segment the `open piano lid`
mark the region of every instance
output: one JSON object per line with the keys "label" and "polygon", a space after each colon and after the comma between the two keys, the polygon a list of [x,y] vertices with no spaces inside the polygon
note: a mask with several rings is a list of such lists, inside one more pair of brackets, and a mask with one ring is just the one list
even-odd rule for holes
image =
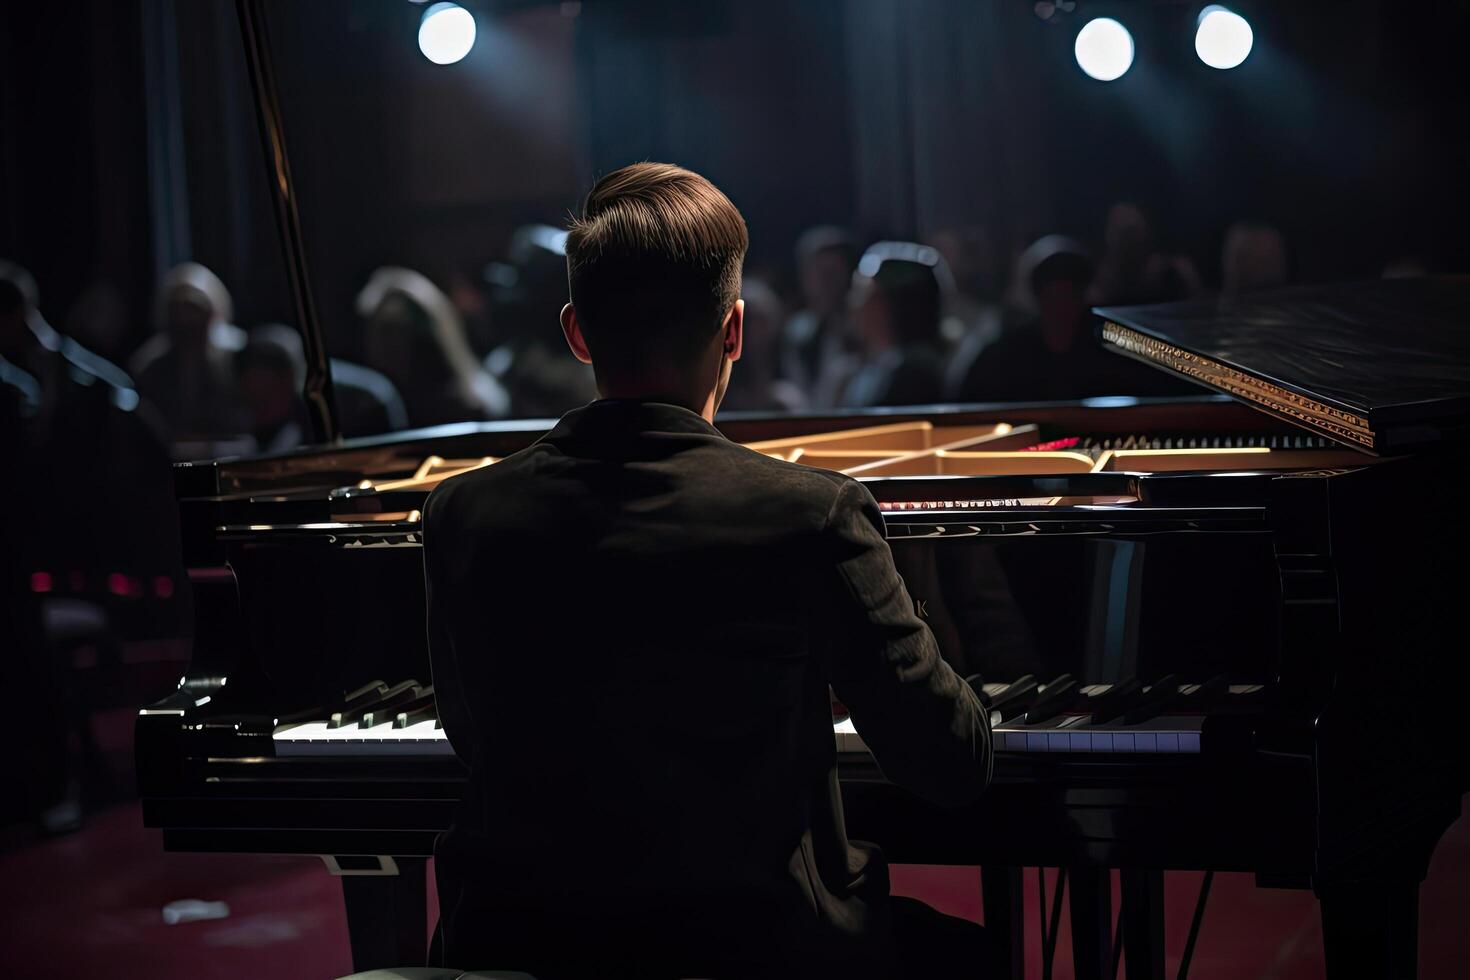
{"label": "open piano lid", "polygon": [[1236,298],[1129,307],[1100,307],[1103,347],[1167,370],[1356,449],[1377,455],[1464,438],[1470,433],[1470,276],[1373,281],[1286,289]]}

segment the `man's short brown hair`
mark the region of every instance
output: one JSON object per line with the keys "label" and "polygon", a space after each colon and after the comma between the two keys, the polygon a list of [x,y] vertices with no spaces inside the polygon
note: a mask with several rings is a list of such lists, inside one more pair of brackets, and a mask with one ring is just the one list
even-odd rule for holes
{"label": "man's short brown hair", "polygon": [[571,300],[598,374],[640,374],[654,362],[681,368],[705,351],[740,294],[742,266],[749,238],[743,217],[726,196],[702,176],[670,164],[644,162],[624,167],[600,178],[589,193],[580,215],[572,220],[566,243]]}

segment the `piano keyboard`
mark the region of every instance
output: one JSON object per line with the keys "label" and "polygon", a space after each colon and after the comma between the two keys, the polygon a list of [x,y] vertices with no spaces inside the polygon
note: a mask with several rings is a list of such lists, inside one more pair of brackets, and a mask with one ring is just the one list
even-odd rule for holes
{"label": "piano keyboard", "polygon": [[[1223,675],[1204,683],[1179,683],[1171,676],[1145,686],[1131,680],[1120,684],[1079,685],[1067,673],[1043,685],[1029,675],[1007,683],[981,683],[978,677],[969,679],[990,711],[994,750],[1003,753],[1200,754],[1204,713],[1224,700],[1248,699],[1263,693],[1260,684],[1226,684]],[[409,679],[390,686],[379,679],[345,695],[342,703],[324,719],[279,725],[272,735],[276,756],[353,757],[450,757],[454,753],[435,715],[433,688]],[[864,754],[869,752],[849,717],[834,721],[834,736],[839,753]],[[1195,711],[1178,712],[1180,701],[1187,701]]]}
{"label": "piano keyboard", "polygon": [[[1019,722],[1003,724],[993,728],[993,749],[1000,753],[1103,753],[1152,754],[1156,753],[1199,754],[1203,718],[1196,716],[1159,717],[1144,725],[1123,727],[1115,725],[1091,726],[1087,715],[1075,715],[1061,719],[1059,723],[1028,726]],[[838,754],[867,754],[868,750],[849,717],[834,725]]]}
{"label": "piano keyboard", "polygon": [[272,735],[277,756],[353,757],[360,756],[453,756],[453,751],[437,720],[430,718],[399,729],[392,720],[365,728],[356,726],[330,727],[329,722],[317,721],[281,726]]}
{"label": "piano keyboard", "polygon": [[[997,752],[1136,753],[1200,753],[1202,717],[1160,717],[1145,725],[1121,727],[1116,725],[1090,726],[1086,715],[1072,715],[1047,724],[1030,726],[1017,722],[1000,725],[993,729],[993,746]],[[389,723],[366,728],[331,728],[323,721],[282,726],[272,735],[276,753],[279,757],[312,756],[318,757],[449,756],[454,754],[442,729],[432,719],[399,730]],[[861,754],[869,752],[849,717],[833,725],[838,753]]]}
{"label": "piano keyboard", "polygon": [[[1203,715],[1161,715],[1131,726],[1116,720],[1094,725],[1091,714],[1064,713],[1030,726],[1017,717],[1004,722],[992,716],[993,748],[1003,753],[1200,754]],[[277,756],[354,757],[408,756],[429,757],[454,755],[438,720],[430,718],[400,728],[391,720],[365,727],[354,725],[335,727],[323,720],[279,726],[272,735]],[[850,718],[843,718],[832,726],[838,752],[842,754],[865,754],[869,751]],[[1260,685],[1231,685],[1231,694],[1251,694],[1260,690]],[[1007,685],[986,685],[986,694],[993,694]]]}

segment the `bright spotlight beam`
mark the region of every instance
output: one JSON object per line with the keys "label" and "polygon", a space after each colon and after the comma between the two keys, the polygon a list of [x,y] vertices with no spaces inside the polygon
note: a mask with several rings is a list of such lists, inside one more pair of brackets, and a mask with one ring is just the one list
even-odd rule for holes
{"label": "bright spotlight beam", "polygon": [[465,58],[473,47],[476,39],[476,25],[473,15],[466,9],[454,3],[442,2],[433,4],[426,9],[421,19],[418,34],[418,44],[422,54],[431,62],[441,65],[453,64]]}
{"label": "bright spotlight beam", "polygon": [[1112,81],[1118,79],[1128,71],[1134,59],[1134,43],[1130,33],[1120,22],[1111,18],[1095,18],[1083,26],[1076,37],[1074,52],[1078,65],[1089,77],[1101,81]]}
{"label": "bright spotlight beam", "polygon": [[1223,70],[1235,68],[1245,61],[1253,47],[1253,32],[1246,19],[1220,5],[1212,5],[1205,8],[1200,14],[1195,42],[1196,53],[1202,62],[1211,67]]}

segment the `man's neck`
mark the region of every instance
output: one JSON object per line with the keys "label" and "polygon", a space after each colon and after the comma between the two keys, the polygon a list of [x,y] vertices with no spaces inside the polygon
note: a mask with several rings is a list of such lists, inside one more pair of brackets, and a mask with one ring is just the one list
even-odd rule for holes
{"label": "man's neck", "polygon": [[702,393],[695,393],[670,385],[604,383],[598,382],[599,394],[605,399],[651,401],[683,407],[698,414],[708,422],[713,422],[716,409],[716,394],[714,390],[707,390]]}

